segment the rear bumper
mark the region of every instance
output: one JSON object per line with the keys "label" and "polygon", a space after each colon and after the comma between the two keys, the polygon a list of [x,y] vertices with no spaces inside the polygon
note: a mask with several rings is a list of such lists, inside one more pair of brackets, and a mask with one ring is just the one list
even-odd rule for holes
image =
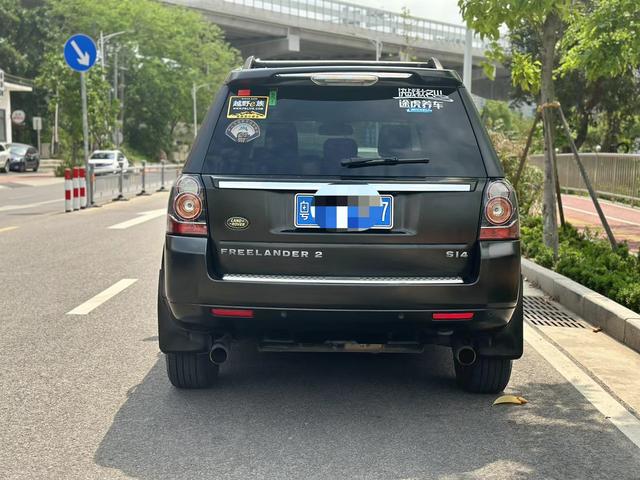
{"label": "rear bumper", "polygon": [[[459,309],[472,310],[488,310],[513,309],[518,301],[520,274],[520,241],[492,241],[480,242],[477,275],[469,283],[416,285],[412,284],[374,284],[364,285],[304,283],[274,283],[226,281],[215,277],[208,269],[208,238],[166,235],[163,267],[165,288],[163,294],[168,299],[177,318],[187,321],[193,306],[253,308],[257,309],[346,310],[376,311],[383,310],[406,312],[410,311]],[[430,272],[412,272],[416,276],[428,276]]]}
{"label": "rear bumper", "polygon": [[[274,331],[319,332],[353,338],[369,335],[382,337],[392,331],[416,337],[426,343],[441,343],[438,338],[445,332],[455,332],[455,338],[487,336],[483,345],[492,347],[486,354],[517,358],[522,354],[522,330],[520,248],[519,241],[497,242],[481,242],[478,275],[472,282],[460,284],[398,285],[346,285],[342,284],[229,282],[215,277],[208,272],[208,247],[206,238],[172,236],[167,235],[159,289],[160,346],[163,351],[207,351],[211,342],[211,336],[230,332],[238,337],[264,335]],[[211,308],[241,308],[253,310],[253,318],[225,318],[212,315]],[[453,321],[433,321],[433,312],[462,311],[475,313],[473,320]]]}

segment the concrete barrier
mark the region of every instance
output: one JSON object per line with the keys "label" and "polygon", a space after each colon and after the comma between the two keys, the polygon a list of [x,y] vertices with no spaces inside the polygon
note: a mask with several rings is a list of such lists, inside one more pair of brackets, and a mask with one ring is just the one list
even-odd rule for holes
{"label": "concrete barrier", "polygon": [[523,257],[522,262],[523,275],[532,283],[538,286],[541,290],[567,308],[594,326],[599,326],[612,337],[640,353],[640,314],[633,311],[594,291],[558,273],[541,266]]}

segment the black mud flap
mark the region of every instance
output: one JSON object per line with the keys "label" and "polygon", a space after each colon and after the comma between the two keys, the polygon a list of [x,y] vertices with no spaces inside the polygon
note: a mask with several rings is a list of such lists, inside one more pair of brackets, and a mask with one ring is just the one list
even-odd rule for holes
{"label": "black mud flap", "polygon": [[211,339],[210,335],[204,332],[189,331],[180,327],[174,319],[165,296],[164,283],[164,271],[161,270],[159,276],[158,299],[157,307],[158,317],[158,328],[159,344],[160,350],[164,353],[187,352],[208,352],[211,346]]}
{"label": "black mud flap", "polygon": [[517,359],[521,357],[523,353],[523,281],[521,276],[520,283],[520,292],[518,298],[518,302],[511,319],[507,325],[495,333],[491,337],[481,340],[477,345],[477,351],[478,355],[488,357],[496,357],[512,359]]}

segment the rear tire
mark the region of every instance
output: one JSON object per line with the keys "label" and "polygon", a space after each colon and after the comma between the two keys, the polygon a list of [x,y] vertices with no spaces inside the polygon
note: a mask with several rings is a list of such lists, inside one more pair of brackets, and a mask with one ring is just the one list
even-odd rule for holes
{"label": "rear tire", "polygon": [[189,353],[179,353],[165,353],[167,374],[170,381],[175,387],[183,389],[199,389],[212,387],[217,379],[219,369],[218,366],[210,362],[207,354]]}
{"label": "rear tire", "polygon": [[2,170],[5,173],[9,173],[10,171],[10,164],[9,160],[7,160]]}
{"label": "rear tire", "polygon": [[512,368],[512,360],[508,359],[492,357],[478,357],[472,365],[464,366],[454,359],[454,363],[457,383],[463,389],[469,392],[476,393],[497,393],[503,391],[510,379]]}

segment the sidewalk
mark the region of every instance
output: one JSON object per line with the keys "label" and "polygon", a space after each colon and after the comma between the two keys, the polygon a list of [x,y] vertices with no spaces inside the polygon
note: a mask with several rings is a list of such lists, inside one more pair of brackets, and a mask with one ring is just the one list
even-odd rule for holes
{"label": "sidewalk", "polygon": [[[628,241],[630,249],[637,252],[640,247],[640,209],[603,200],[600,200],[601,207],[609,223],[617,241]],[[571,195],[562,195],[565,218],[571,224],[579,228],[586,227],[599,232],[604,237],[604,232],[591,198]]]}
{"label": "sidewalk", "polygon": [[55,177],[53,171],[46,171],[42,172],[30,172],[20,173],[16,172],[4,173],[0,173],[0,189],[24,187],[25,186],[34,187],[51,185],[63,183],[64,179],[59,177]]}

